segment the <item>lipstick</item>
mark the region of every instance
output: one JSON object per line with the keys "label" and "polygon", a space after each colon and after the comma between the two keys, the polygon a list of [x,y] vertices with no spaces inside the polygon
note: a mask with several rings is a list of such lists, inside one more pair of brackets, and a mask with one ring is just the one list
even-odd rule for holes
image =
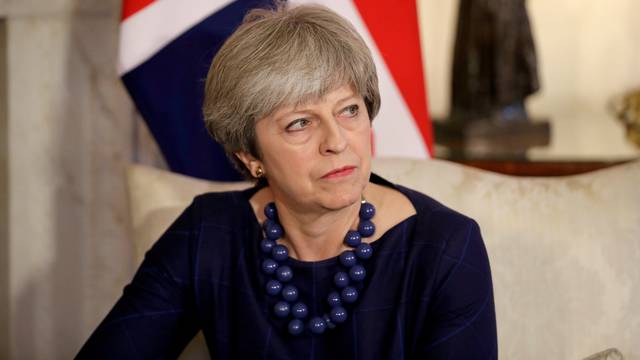
{"label": "lipstick", "polygon": [[345,167],[337,168],[335,169],[322,176],[323,179],[327,179],[336,178],[347,176],[354,172],[355,166],[343,166]]}

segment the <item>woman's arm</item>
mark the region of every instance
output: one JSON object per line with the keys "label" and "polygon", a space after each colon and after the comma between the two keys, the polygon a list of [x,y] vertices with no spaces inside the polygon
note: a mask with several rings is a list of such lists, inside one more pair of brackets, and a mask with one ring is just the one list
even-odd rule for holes
{"label": "woman's arm", "polygon": [[448,240],[441,256],[431,305],[420,352],[419,358],[438,359],[497,359],[497,338],[493,291],[490,268],[487,254],[477,222],[465,218],[464,226],[460,226]]}
{"label": "woman's arm", "polygon": [[199,329],[192,287],[192,271],[189,260],[193,258],[194,228],[192,221],[193,205],[180,216],[146,254],[144,260],[130,284],[126,286],[122,296],[91,336],[77,355],[77,359],[143,359],[176,358]]}

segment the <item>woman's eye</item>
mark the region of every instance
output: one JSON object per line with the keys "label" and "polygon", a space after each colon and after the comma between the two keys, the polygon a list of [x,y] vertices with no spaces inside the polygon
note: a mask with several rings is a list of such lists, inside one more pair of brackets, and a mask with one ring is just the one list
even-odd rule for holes
{"label": "woman's eye", "polygon": [[310,121],[310,120],[304,118],[300,118],[295,120],[294,121],[287,125],[286,130],[293,131],[300,130],[309,125]]}
{"label": "woman's eye", "polygon": [[354,117],[358,115],[359,106],[355,104],[347,107],[343,110],[343,114],[344,114],[350,117]]}

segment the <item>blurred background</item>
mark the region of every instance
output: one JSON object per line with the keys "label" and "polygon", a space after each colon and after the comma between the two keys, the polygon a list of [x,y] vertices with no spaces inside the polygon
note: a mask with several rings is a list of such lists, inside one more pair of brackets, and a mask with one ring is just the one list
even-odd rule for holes
{"label": "blurred background", "polygon": [[[166,161],[124,87],[117,70],[119,31],[122,9],[120,0],[0,0],[0,359],[71,359],[112,305],[134,272],[125,183],[125,167],[132,162],[167,168]],[[558,162],[611,164],[639,157],[640,148],[628,140],[624,124],[615,116],[622,97],[640,88],[640,2],[636,0],[530,0],[525,3],[535,50],[539,91],[520,100],[527,113],[524,129],[516,125],[515,136],[498,121],[479,129],[473,119],[456,120],[452,105],[452,76],[461,2],[454,0],[418,0],[416,4],[429,115],[434,128],[433,156],[464,162],[482,161],[532,163]],[[513,146],[491,149],[492,144],[499,143],[500,135],[509,138]]]}

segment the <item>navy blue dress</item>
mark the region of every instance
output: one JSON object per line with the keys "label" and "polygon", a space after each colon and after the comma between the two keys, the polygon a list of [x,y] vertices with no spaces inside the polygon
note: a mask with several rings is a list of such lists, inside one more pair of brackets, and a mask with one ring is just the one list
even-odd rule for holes
{"label": "navy blue dress", "polygon": [[[131,283],[126,286],[121,297],[78,354],[79,359],[143,359],[176,358],[199,329],[203,331],[212,359],[497,359],[497,346],[493,291],[488,257],[476,222],[415,191],[388,182],[373,174],[370,181],[397,189],[409,198],[418,213],[394,226],[373,243],[374,255],[364,263],[367,275],[356,304],[348,308],[348,321],[321,335],[304,334],[296,337],[288,334],[285,320],[274,317],[272,309],[277,300],[265,293],[266,276],[259,270],[263,256],[258,247],[263,233],[248,200],[259,188],[233,192],[211,193],[198,196],[148,252]],[[289,258],[288,262],[294,271],[293,284],[299,288],[301,300],[308,304],[311,316],[326,312],[326,295],[332,290],[332,278],[341,267],[337,257],[310,263]]]}

